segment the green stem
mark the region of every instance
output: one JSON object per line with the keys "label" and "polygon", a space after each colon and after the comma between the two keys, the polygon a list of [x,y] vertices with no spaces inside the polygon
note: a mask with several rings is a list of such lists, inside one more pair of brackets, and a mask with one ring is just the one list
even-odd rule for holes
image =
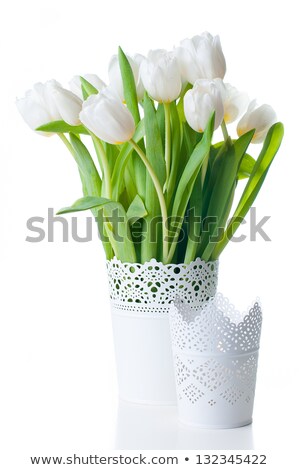
{"label": "green stem", "polygon": [[[113,255],[114,255],[112,246],[113,242],[110,235],[110,238],[108,233],[107,235],[109,240],[107,243],[103,239],[102,242],[107,259],[112,259]],[[59,133],[57,134],[68,149],[74,158],[77,164],[77,162],[76,153],[73,147],[69,141],[63,133]],[[86,195],[85,190],[86,192],[86,185],[82,174],[81,173],[80,169],[79,168],[79,173],[80,175],[83,188],[83,192],[84,196]],[[92,212],[96,219],[100,216],[99,215],[98,212],[92,211]],[[103,225],[103,222],[98,219],[98,223],[102,223]],[[104,234],[106,234],[105,228],[103,227]]]}
{"label": "green stem", "polygon": [[221,126],[222,131],[224,138],[225,142],[226,140],[227,142],[230,137],[228,133],[228,131],[224,120],[223,119]]}
{"label": "green stem", "polygon": [[201,233],[201,223],[202,209],[203,199],[202,190],[203,186],[201,183],[201,174],[200,172],[197,178],[191,195],[189,207],[190,212],[189,217],[189,227],[188,240],[185,255],[184,263],[188,264],[192,261],[196,259],[197,251],[199,246]]}
{"label": "green stem", "polygon": [[165,123],[165,154],[166,172],[166,176],[165,189],[167,189],[170,175],[171,163],[171,122],[170,107],[170,103],[164,103]]}
{"label": "green stem", "polygon": [[73,147],[69,141],[63,133],[59,133],[57,134],[68,149],[75,159],[76,159],[76,155]]}
{"label": "green stem", "polygon": [[135,142],[135,141],[131,139],[130,142],[133,147],[143,162],[151,178],[155,188],[159,201],[161,210],[162,218],[162,226],[163,236],[162,234],[163,242],[163,261],[165,264],[167,259],[168,253],[168,243],[167,239],[168,237],[168,220],[166,203],[164,198],[163,191],[158,178],[156,174],[146,156],[139,146]]}
{"label": "green stem", "polygon": [[175,253],[175,251],[177,247],[177,242],[179,238],[180,232],[180,230],[176,230],[175,236],[174,237],[171,243],[171,244],[168,255],[167,259],[165,264],[169,264],[171,263]]}
{"label": "green stem", "polygon": [[204,163],[203,162],[202,168],[200,173],[201,175],[201,184],[203,188],[204,186],[204,184],[205,180],[208,167],[208,162],[209,164],[208,157]]}
{"label": "green stem", "polygon": [[103,169],[103,179],[104,187],[103,196],[109,198],[107,199],[112,199],[111,173],[110,170],[109,164],[105,150],[102,143],[99,138],[94,135],[95,134],[90,133],[94,144],[97,155],[98,158]]}
{"label": "green stem", "polygon": [[84,196],[86,195],[85,192],[87,191],[86,184],[84,177],[80,169],[80,167],[76,153],[76,152],[72,145],[65,135],[62,133],[57,133],[57,134],[69,151],[73,157],[78,167],[78,169],[82,185],[82,188]]}

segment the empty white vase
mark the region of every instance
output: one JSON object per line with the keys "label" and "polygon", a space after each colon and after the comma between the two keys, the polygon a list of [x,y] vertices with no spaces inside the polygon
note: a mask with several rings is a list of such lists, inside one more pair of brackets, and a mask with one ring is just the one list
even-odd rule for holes
{"label": "empty white vase", "polygon": [[180,421],[186,424],[209,428],[231,428],[243,426],[251,423],[252,419],[260,338],[262,321],[262,314],[260,305],[257,301],[249,311],[242,314],[235,310],[228,300],[219,293],[213,298],[204,305],[189,304],[177,298],[170,311],[170,320],[172,343],[178,402],[178,412]]}

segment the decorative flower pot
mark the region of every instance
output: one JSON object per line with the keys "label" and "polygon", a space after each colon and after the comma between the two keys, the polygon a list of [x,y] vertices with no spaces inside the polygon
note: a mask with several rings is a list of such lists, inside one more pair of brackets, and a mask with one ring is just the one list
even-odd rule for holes
{"label": "decorative flower pot", "polygon": [[176,395],[169,325],[169,311],[171,302],[179,295],[187,304],[207,302],[215,293],[217,288],[218,268],[218,262],[205,263],[199,259],[189,264],[165,265],[155,260],[142,264],[123,263],[115,259],[107,262],[107,267],[109,280],[115,350],[120,398],[132,402],[144,404],[176,404]]}
{"label": "decorative flower pot", "polygon": [[170,312],[170,323],[177,391],[179,419],[183,423],[202,427],[217,428],[230,428],[243,426],[251,423],[254,399],[259,346],[262,321],[262,314],[260,305],[257,301],[248,313],[242,314],[236,311],[229,301],[220,294],[218,294],[204,305],[189,305],[179,299],[174,302]]}

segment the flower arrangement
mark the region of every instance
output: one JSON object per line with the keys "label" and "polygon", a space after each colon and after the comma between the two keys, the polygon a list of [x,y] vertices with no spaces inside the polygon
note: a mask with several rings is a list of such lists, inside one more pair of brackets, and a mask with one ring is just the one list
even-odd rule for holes
{"label": "flower arrangement", "polygon": [[[37,84],[21,99],[17,100],[17,106],[26,123],[38,133],[45,136],[56,134],[68,148],[78,167],[84,195],[71,206],[60,210],[60,214],[91,209],[96,218],[107,259],[118,258],[121,262],[144,263],[153,258],[164,263],[189,263],[199,257],[206,262],[218,259],[255,200],[283,138],[283,125],[276,121],[275,111],[268,105],[258,106],[255,101],[249,101],[246,95],[224,81],[226,65],[219,38],[208,33],[185,40],[172,51],[160,50],[150,51],[147,57],[138,54],[130,58],[120,47],[118,55],[111,58],[108,73],[110,82],[108,86],[96,75],[75,76],[70,83],[69,91],[54,80]],[[246,178],[247,183],[231,215],[238,181]],[[256,160],[249,153],[249,145],[264,143]],[[239,119],[236,140],[230,137],[227,126]],[[215,131],[220,128],[224,136],[215,143]]]}

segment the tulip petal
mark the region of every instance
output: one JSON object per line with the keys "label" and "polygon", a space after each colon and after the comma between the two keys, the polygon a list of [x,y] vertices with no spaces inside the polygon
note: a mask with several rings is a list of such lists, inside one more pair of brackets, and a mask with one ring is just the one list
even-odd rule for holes
{"label": "tulip petal", "polygon": [[119,144],[127,141],[131,139],[135,130],[135,123],[132,115],[125,105],[111,93],[111,91],[108,87],[97,95],[92,95],[83,103],[83,107],[80,116],[82,123],[93,133],[102,140],[111,144]]}
{"label": "tulip petal", "polygon": [[82,102],[75,94],[68,90],[59,87],[55,87],[52,92],[53,94],[53,99],[56,105],[62,119],[69,124],[75,126],[80,124],[79,114],[82,108]]}
{"label": "tulip petal", "polygon": [[187,81],[193,85],[197,79],[205,79],[223,78],[226,72],[226,62],[222,50],[219,36],[213,37],[209,32],[204,32],[202,35],[195,36],[191,39],[185,39],[180,43],[180,47],[176,49],[176,54],[179,61],[183,80]]}
{"label": "tulip petal", "polygon": [[276,113],[270,105],[265,104],[261,106],[257,107],[256,101],[252,101],[249,105],[247,111],[238,123],[237,130],[239,136],[247,132],[248,130],[255,129],[255,133],[252,142],[255,143],[261,143],[265,138],[269,129],[276,121]]}
{"label": "tulip petal", "polygon": [[140,69],[140,73],[143,84],[150,97],[159,102],[169,103],[177,99],[180,94],[182,85],[181,78],[181,73],[178,60],[174,53],[159,49],[159,50],[150,51],[147,59],[142,62]]}

